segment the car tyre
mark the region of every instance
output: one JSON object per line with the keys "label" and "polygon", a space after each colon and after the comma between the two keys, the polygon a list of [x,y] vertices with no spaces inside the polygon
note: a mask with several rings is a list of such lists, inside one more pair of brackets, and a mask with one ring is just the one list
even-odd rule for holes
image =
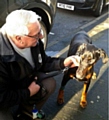
{"label": "car tyre", "polygon": [[97,17],[101,15],[103,7],[103,0],[99,0],[98,4],[94,12],[94,16]]}
{"label": "car tyre", "polygon": [[46,49],[48,40],[47,30],[45,25],[43,21],[40,21],[42,32],[41,30],[43,37],[44,35],[43,39],[41,39],[44,44],[44,49]]}

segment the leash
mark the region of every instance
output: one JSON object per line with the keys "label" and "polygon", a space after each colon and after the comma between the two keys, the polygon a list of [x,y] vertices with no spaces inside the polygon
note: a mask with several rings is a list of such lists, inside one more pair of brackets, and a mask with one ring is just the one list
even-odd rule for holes
{"label": "leash", "polygon": [[[35,73],[35,76],[38,78],[36,79],[40,81],[44,79],[45,79],[56,76],[57,75],[61,74],[68,70],[70,67],[68,67],[70,66],[66,67],[63,69],[59,71],[46,73],[40,72]],[[80,57],[78,56],[72,56],[71,59],[74,64],[78,66],[79,66],[80,61]]]}
{"label": "leash", "polygon": [[56,76],[63,73],[69,69],[69,67],[65,67],[65,68],[59,71],[46,73],[40,72],[38,72],[34,75],[36,76],[38,81],[41,81],[48,78]]}

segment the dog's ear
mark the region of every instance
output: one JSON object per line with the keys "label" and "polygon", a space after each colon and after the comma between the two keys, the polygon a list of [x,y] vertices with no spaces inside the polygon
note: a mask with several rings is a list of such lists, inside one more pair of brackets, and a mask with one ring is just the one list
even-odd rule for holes
{"label": "dog's ear", "polygon": [[84,44],[80,45],[77,51],[77,55],[79,55],[79,56],[83,54],[85,49],[86,49],[87,44],[83,43]]}
{"label": "dog's ear", "polygon": [[98,49],[96,52],[97,56],[99,56],[99,58],[102,58],[102,62],[104,63],[108,62],[109,59],[107,54],[106,54],[105,50],[101,49]]}

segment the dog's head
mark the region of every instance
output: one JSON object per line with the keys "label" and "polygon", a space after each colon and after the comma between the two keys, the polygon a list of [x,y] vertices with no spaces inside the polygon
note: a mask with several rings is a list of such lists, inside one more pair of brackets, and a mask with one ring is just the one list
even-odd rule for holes
{"label": "dog's head", "polygon": [[108,61],[108,57],[106,53],[103,49],[98,48],[95,46],[91,44],[84,44],[83,42],[82,46],[81,44],[77,52],[77,56],[78,54],[81,58],[80,64],[76,72],[76,76],[80,81],[84,79],[85,78],[89,79],[90,77],[91,79],[92,73],[93,72],[91,72],[94,65],[100,58],[102,58],[102,62],[105,63]]}

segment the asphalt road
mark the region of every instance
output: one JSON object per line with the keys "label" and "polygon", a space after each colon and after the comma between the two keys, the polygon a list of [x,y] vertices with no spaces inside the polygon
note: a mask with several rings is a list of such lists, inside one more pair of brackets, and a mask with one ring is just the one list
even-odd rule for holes
{"label": "asphalt road", "polygon": [[[54,93],[49,99],[43,108],[46,114],[47,120],[108,120],[108,114],[109,116],[108,109],[108,87],[109,89],[108,82],[108,70],[109,64],[102,64],[102,60],[99,60],[95,66],[95,69],[94,69],[97,74],[97,78],[96,80],[92,80],[91,83],[88,93],[88,98],[87,96],[88,103],[87,107],[84,109],[82,109],[79,105],[83,83],[79,82],[78,82],[75,80],[70,80],[66,86],[65,91],[65,104],[61,106],[58,106],[56,103],[57,96],[63,74],[59,75],[55,77],[57,84],[57,85],[56,89]],[[109,39],[108,34],[109,36],[109,21],[108,14],[103,15],[105,16],[99,18],[84,26],[80,27],[74,31],[64,38],[63,37],[63,41],[59,41],[58,45],[62,47],[60,51],[59,52],[54,54],[53,56],[57,56],[66,57],[67,51],[68,51],[69,43],[71,39],[76,32],[81,30],[85,30],[89,35],[92,39],[94,44],[99,47],[104,49],[107,53],[109,55],[108,43]],[[48,49],[55,49],[57,50],[57,43],[55,47],[55,44],[54,47]],[[67,39],[67,43],[66,41]]]}

